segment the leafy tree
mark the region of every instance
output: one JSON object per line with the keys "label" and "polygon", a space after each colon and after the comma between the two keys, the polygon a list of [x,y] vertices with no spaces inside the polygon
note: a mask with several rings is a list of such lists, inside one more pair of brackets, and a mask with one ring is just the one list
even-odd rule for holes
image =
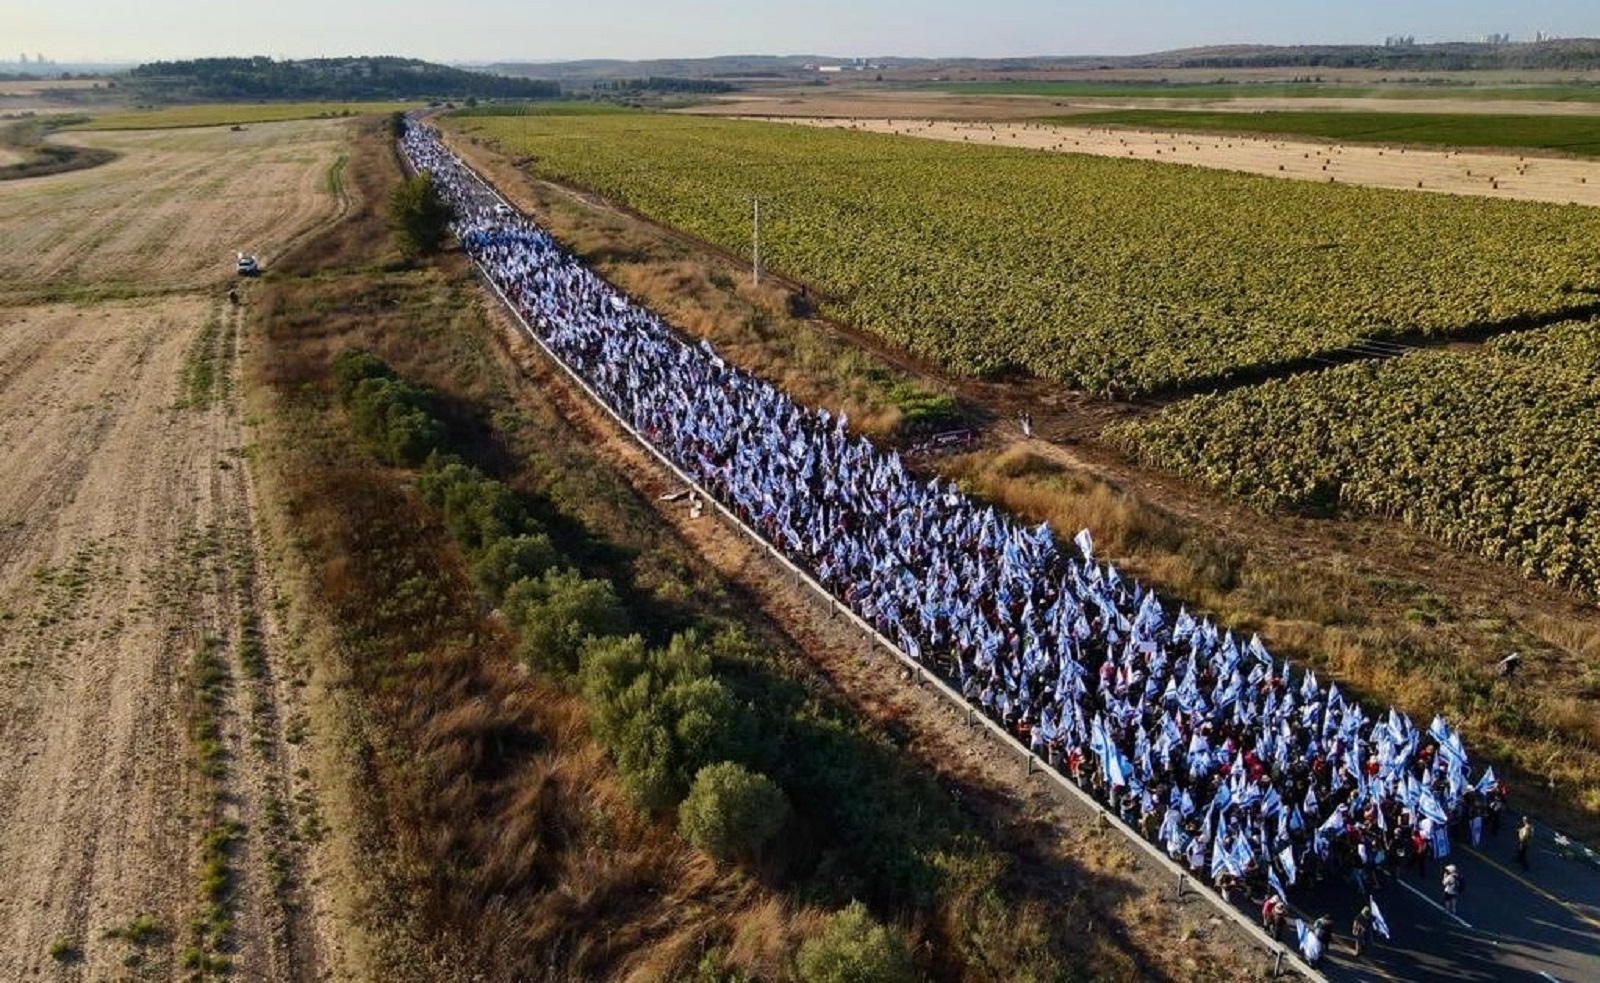
{"label": "leafy tree", "polygon": [[353,427],[371,447],[375,454],[386,463],[407,467],[419,465],[443,443],[444,427],[428,410],[426,392],[404,381],[392,378],[370,377],[356,384],[347,402]]}
{"label": "leafy tree", "polygon": [[679,810],[680,831],[689,842],[720,862],[757,856],[762,847],[782,828],[789,814],[789,804],[781,789],[766,776],[733,762],[722,762],[701,768]]}
{"label": "leafy tree", "polygon": [[498,604],[509,587],[517,581],[539,576],[557,564],[559,557],[548,535],[543,533],[524,533],[516,536],[503,536],[490,542],[471,563],[471,573],[476,584],[492,602]]}
{"label": "leafy tree", "polygon": [[519,654],[529,665],[562,677],[568,676],[577,671],[580,651],[589,637],[621,634],[626,626],[626,613],[608,581],[584,578],[578,571],[568,568],[547,570],[539,577],[519,580],[506,589],[501,607],[507,619],[521,634]]}
{"label": "leafy tree", "polygon": [[385,361],[365,349],[351,348],[340,353],[333,361],[333,370],[339,397],[342,402],[349,403],[357,386],[363,381],[375,378],[394,379],[398,376]]}
{"label": "leafy tree", "polygon": [[403,254],[414,259],[437,252],[443,244],[452,215],[449,205],[443,199],[431,175],[421,174],[404,181],[391,192],[388,219]]}
{"label": "leafy tree", "polygon": [[903,939],[875,921],[861,902],[857,901],[830,917],[821,934],[801,944],[797,959],[798,976],[804,983],[910,983],[914,978],[914,968]]}
{"label": "leafy tree", "polygon": [[[502,539],[523,532],[529,522],[525,511],[512,490],[506,485],[459,461],[447,461],[419,478],[417,488],[425,500],[442,511],[446,528],[454,539],[469,553],[478,554]],[[531,575],[543,572],[542,568],[528,571]]]}
{"label": "leafy tree", "polygon": [[593,641],[583,651],[579,683],[590,709],[593,731],[615,758],[625,786],[639,807],[656,813],[672,808],[683,800],[695,775],[707,765],[731,759],[746,760],[759,740],[751,711],[739,703],[726,685],[712,675],[708,650],[693,631],[677,635],[666,649],[649,650],[638,636]]}

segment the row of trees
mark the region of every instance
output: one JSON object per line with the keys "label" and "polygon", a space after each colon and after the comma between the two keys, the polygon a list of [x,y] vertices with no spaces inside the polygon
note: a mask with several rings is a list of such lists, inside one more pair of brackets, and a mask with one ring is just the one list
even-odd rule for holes
{"label": "row of trees", "polygon": [[374,56],[277,61],[266,56],[231,58],[210,58],[146,63],[128,71],[128,83],[146,98],[162,100],[198,99],[247,100],[402,100],[481,98],[535,99],[560,97],[561,88],[558,82],[518,78],[459,69],[414,59]]}

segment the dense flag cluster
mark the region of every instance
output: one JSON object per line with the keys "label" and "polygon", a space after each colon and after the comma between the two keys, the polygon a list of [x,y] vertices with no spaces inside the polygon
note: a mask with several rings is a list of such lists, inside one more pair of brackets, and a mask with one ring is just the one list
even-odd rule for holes
{"label": "dense flag cluster", "polygon": [[967,498],[949,484],[913,477],[896,454],[850,434],[846,417],[799,406],[775,387],[725,363],[707,343],[691,344],[561,250],[551,236],[508,208],[423,125],[410,126],[403,145],[415,167],[431,173],[454,210],[459,241],[548,347],[645,438],[905,653],[951,681],[972,701],[1198,873],[1228,885],[1239,881],[1284,894],[1302,879],[1335,868],[1370,868],[1410,843],[1437,856],[1449,853],[1448,830],[1470,822],[1498,788],[1491,771],[1472,783],[1462,739],[1441,717],[1422,729],[1396,710],[1370,717],[1333,686],[1273,658],[1256,636],[1244,640],[1182,609],[1172,614],[1152,592],[1096,560],[1087,529],[1062,550],[1047,524],[1029,527]]}

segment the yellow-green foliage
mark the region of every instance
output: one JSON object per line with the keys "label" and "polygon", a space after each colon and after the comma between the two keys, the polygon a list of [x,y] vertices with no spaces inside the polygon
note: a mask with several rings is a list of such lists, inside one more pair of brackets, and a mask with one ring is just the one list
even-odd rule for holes
{"label": "yellow-green foliage", "polygon": [[1600,586],[1600,323],[1572,323],[1502,338],[1475,352],[1427,351],[1384,362],[1357,364],[1174,405],[1149,421],[1124,426],[1112,433],[1141,458],[1268,508],[1343,509],[1393,516],[1463,548],[1519,566],[1525,574],[1595,592]]}
{"label": "yellow-green foliage", "polygon": [[1582,288],[1600,282],[1589,243],[1600,240],[1600,214],[1592,209],[1289,181],[1199,168],[758,122],[633,114],[628,115],[459,119],[448,125],[529,160],[537,175],[590,188],[741,255],[750,253],[752,198],[761,199],[761,255],[766,265],[815,286],[827,312],[965,374],[1020,368],[1076,386],[1137,392],[1196,385],[1304,360],[1364,337],[1451,333],[1475,325],[1571,311],[1594,301]]}

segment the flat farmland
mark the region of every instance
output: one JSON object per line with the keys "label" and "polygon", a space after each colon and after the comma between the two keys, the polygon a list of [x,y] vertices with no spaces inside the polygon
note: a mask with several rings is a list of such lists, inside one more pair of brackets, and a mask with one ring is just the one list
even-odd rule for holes
{"label": "flat farmland", "polygon": [[[1077,125],[1072,122],[977,122],[894,119],[791,118],[789,123],[914,136],[959,143],[975,143],[1184,165],[1294,180],[1500,199],[1600,206],[1600,160],[1553,156],[1532,156],[1514,151],[1463,150],[1409,147],[1401,134],[1389,146],[1276,136],[1184,132],[1185,119],[1192,117],[1207,128],[1224,128],[1229,117],[1251,122],[1250,114],[1130,113],[1108,118],[1127,119],[1113,126]],[[1584,139],[1600,133],[1600,127],[1585,127]],[[1160,120],[1146,128],[1137,121],[1144,117]],[[1588,153],[1600,144],[1585,142],[1581,145]],[[1307,114],[1279,113],[1284,119]]]}
{"label": "flat farmland", "polygon": [[298,790],[299,750],[284,738],[295,717],[270,575],[261,563],[237,373],[246,319],[225,299],[237,229],[252,249],[280,248],[339,210],[326,181],[346,139],[335,124],[317,122],[235,135],[210,132],[95,136],[124,155],[111,166],[0,185],[0,558],[0,755],[8,762],[0,792],[0,979],[29,979],[65,963],[84,978],[170,978],[231,967],[249,978],[314,979],[321,959],[301,849],[288,840],[284,806]]}
{"label": "flat farmland", "polygon": [[240,132],[222,128],[76,134],[56,139],[115,151],[123,155],[104,167],[12,183],[0,192],[0,227],[7,231],[0,248],[0,304],[91,296],[126,296],[156,291],[189,290],[214,285],[231,274],[234,249],[273,256],[297,236],[334,214],[338,200],[333,188],[343,139],[339,121],[313,120],[254,126]]}
{"label": "flat farmland", "polygon": [[899,135],[808,129],[765,122],[612,114],[604,117],[476,118],[451,121],[451,128],[524,159],[534,175],[595,192],[737,255],[750,255],[752,199],[762,199],[762,260],[775,271],[810,285],[828,314],[961,374],[1000,375],[1019,370],[1078,389],[1129,394],[1198,389],[1293,371],[1373,338],[1453,337],[1576,315],[1592,305],[1600,270],[1586,244],[1600,235],[1600,213],[1579,207],[1296,181],[1208,169],[999,146],[998,138],[953,144]]}

